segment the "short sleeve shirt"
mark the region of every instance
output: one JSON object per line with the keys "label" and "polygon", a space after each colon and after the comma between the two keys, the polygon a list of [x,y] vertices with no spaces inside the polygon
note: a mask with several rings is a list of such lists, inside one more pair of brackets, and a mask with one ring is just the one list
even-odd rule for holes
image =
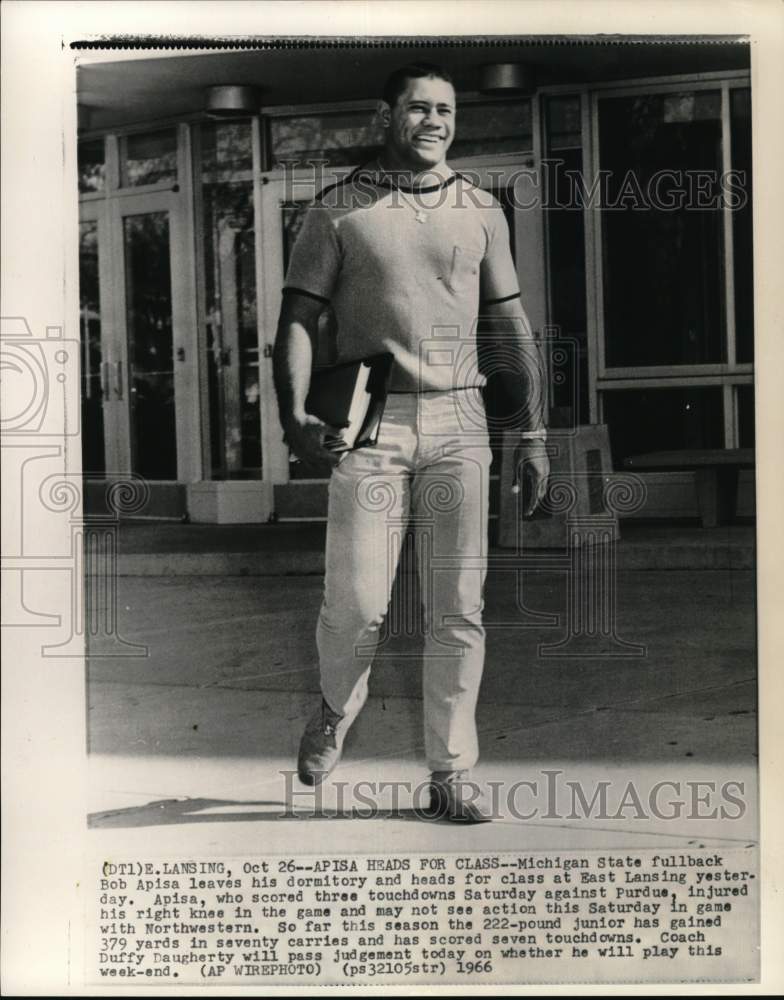
{"label": "short sleeve shirt", "polygon": [[518,281],[510,250],[508,225],[497,199],[456,173],[442,185],[413,192],[397,188],[369,169],[355,171],[343,182],[323,191],[309,208],[290,260],[283,293],[299,292],[331,304],[336,317],[338,361],[349,361],[388,351],[395,356],[391,388],[400,391],[444,390],[484,384],[477,360],[476,323],[481,302],[495,302],[518,296]]}

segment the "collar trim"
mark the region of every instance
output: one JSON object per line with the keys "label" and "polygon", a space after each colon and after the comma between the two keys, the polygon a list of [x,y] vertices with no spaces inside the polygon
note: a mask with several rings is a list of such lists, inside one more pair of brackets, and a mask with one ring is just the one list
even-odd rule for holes
{"label": "collar trim", "polygon": [[414,187],[398,183],[392,180],[392,175],[378,166],[367,165],[359,168],[352,175],[352,179],[366,178],[375,185],[390,190],[396,189],[408,194],[423,194],[436,192],[444,189],[456,182],[458,175],[455,171],[451,176],[439,184]]}

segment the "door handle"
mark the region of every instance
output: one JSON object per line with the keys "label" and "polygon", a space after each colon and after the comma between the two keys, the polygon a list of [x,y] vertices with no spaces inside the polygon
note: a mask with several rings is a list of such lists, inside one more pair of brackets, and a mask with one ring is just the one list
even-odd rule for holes
{"label": "door handle", "polygon": [[100,368],[100,380],[102,400],[109,401],[110,396],[109,375],[110,362],[102,362]]}
{"label": "door handle", "polygon": [[117,361],[115,364],[115,395],[118,400],[122,400],[124,395],[122,373],[122,361]]}

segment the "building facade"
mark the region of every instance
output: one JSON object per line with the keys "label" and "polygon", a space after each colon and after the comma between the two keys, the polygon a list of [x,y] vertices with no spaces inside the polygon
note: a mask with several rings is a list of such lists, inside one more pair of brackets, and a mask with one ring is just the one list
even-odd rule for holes
{"label": "building facade", "polygon": [[[276,413],[271,356],[287,258],[307,204],[318,190],[369,158],[381,138],[373,110],[383,79],[396,64],[423,59],[444,64],[455,77],[460,107],[450,164],[499,198],[507,214],[524,303],[548,359],[550,423],[555,427],[605,423],[615,470],[631,455],[662,449],[752,447],[754,439],[751,190],[751,95],[747,47],[738,43],[574,46],[508,40],[504,45],[314,48],[305,46],[245,52],[212,52],[120,63],[92,62],[79,72],[80,325],[82,342],[83,467],[92,482],[132,473],[147,478],[152,490],[147,516],[242,522],[324,518],[327,471],[294,461],[284,444]],[[646,503],[634,517],[696,517],[694,474],[684,471],[648,473]],[[257,106],[218,115],[206,106],[208,88],[228,84],[255,88]],[[503,89],[483,87],[487,64],[525,67],[531,85]],[[739,512],[753,514],[753,473],[740,477]],[[327,313],[322,318],[319,353],[328,362],[335,336]]]}

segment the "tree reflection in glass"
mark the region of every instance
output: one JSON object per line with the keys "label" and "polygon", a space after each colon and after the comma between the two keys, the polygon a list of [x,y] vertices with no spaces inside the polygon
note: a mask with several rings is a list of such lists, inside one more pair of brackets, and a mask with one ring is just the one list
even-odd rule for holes
{"label": "tree reflection in glass", "polygon": [[206,338],[212,479],[262,478],[260,381],[258,338],[251,130],[250,121],[205,123],[201,126],[202,182],[206,315]]}
{"label": "tree reflection in glass", "polygon": [[133,470],[152,480],[177,480],[174,392],[172,309],[169,231],[167,212],[151,212],[125,217],[124,232],[130,399],[132,458]]}
{"label": "tree reflection in glass", "polygon": [[714,363],[725,361],[725,330],[721,169],[721,94],[716,90],[602,99],[599,104],[600,167],[606,178],[602,209],[606,362],[610,366],[672,365]]}

